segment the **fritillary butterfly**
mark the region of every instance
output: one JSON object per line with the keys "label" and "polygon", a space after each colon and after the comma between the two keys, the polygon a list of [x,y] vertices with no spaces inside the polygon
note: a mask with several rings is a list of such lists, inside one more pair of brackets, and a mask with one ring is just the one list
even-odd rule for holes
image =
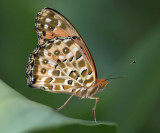
{"label": "fritillary butterfly", "polygon": [[105,88],[108,83],[105,79],[98,79],[95,65],[92,57],[90,52],[85,43],[80,35],[71,23],[62,15],[58,12],[53,9],[49,8],[43,8],[38,14],[36,18],[35,28],[38,34],[38,44],[35,50],[30,54],[28,63],[27,64],[27,70],[26,74],[28,86],[32,87],[39,88],[46,91],[54,93],[67,93],[71,95],[67,101],[61,107],[56,110],[62,109],[74,95],[75,95],[82,99],[84,98],[95,99],[96,101],[92,111],[92,115],[94,112],[94,119],[96,123],[95,113],[96,105],[98,101],[99,97],[93,97],[95,94],[101,91]]}

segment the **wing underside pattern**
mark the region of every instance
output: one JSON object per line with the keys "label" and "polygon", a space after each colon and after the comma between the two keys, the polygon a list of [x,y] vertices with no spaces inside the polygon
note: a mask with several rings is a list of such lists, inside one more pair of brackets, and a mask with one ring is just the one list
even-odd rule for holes
{"label": "wing underside pattern", "polygon": [[35,28],[38,34],[39,41],[39,45],[43,45],[47,39],[48,40],[52,39],[55,37],[71,37],[77,44],[78,45],[83,48],[82,51],[85,55],[90,64],[94,70],[97,77],[95,64],[90,52],[82,38],[78,32],[75,28],[69,21],[69,20],[64,17],[63,15],[56,11],[50,8],[43,8],[38,14],[36,19]]}
{"label": "wing underside pattern", "polygon": [[54,92],[58,92],[73,93],[83,87],[88,87],[92,85],[95,81],[95,74],[93,69],[78,44],[77,45],[73,39],[69,37],[65,38],[59,38],[55,37],[55,38],[45,42],[45,44],[41,46],[37,46],[37,47],[34,52],[30,55],[30,59],[27,66],[27,74],[28,84],[36,88],[41,88],[47,91]]}

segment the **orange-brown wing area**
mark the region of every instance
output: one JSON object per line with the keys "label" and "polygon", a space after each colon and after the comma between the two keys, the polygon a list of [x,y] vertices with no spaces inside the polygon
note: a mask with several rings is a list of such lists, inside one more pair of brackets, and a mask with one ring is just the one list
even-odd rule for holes
{"label": "orange-brown wing area", "polygon": [[70,23],[68,19],[67,19],[61,14],[53,9],[49,8],[43,8],[38,14],[36,20],[35,27],[38,34],[39,40],[39,45],[43,45],[47,39],[48,40],[52,39],[55,37],[69,37],[73,38],[73,39],[82,49],[86,57],[91,65],[91,66],[95,72],[97,78],[97,76],[96,69],[94,61],[88,48],[80,35],[73,25]]}

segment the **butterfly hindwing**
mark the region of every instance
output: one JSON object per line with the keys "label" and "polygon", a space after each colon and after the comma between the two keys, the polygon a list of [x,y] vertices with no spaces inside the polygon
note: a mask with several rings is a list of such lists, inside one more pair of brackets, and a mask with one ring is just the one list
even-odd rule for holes
{"label": "butterfly hindwing", "polygon": [[42,47],[38,46],[35,50],[30,56],[30,60],[27,67],[28,69],[27,78],[28,76],[28,84],[32,86],[37,88],[41,88],[47,91],[54,92],[74,93],[76,89],[77,90],[83,87],[83,86],[88,87],[92,85],[95,81],[95,74],[85,55],[82,50],[79,46],[73,39],[69,37],[65,38],[59,38],[55,37],[55,38],[45,42],[45,43]]}

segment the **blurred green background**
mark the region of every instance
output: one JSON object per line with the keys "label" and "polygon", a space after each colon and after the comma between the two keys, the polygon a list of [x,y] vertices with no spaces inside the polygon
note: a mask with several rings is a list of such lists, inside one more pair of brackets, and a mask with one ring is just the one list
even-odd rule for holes
{"label": "blurred green background", "polygon": [[[133,60],[137,60],[137,63],[114,76],[125,74],[126,78],[122,79],[112,80],[104,92],[96,95],[100,97],[96,112],[97,120],[106,121],[112,121],[118,123],[120,133],[160,133],[160,86],[159,82],[160,68],[160,8],[160,1],[156,0],[149,1],[139,0],[140,1],[124,0],[45,0],[9,1],[1,0],[1,10],[0,15],[1,19],[0,24],[0,32],[1,36],[0,43],[1,47],[0,52],[1,63],[0,68],[0,78],[24,96],[34,101],[56,108],[63,104],[64,102],[69,96],[65,94],[53,94],[30,88],[26,85],[25,72],[29,54],[33,51],[37,44],[37,34],[35,31],[34,24],[37,13],[44,7],[49,7],[58,11],[68,18],[77,29],[85,41],[91,52],[95,61],[99,78],[105,78],[113,72],[126,65]],[[74,97],[71,101],[61,112],[63,114],[70,117],[88,120],[95,101],[87,99],[81,100],[76,97]],[[55,132],[70,132],[69,127],[64,130],[55,130]],[[74,130],[78,130],[78,125]]]}

